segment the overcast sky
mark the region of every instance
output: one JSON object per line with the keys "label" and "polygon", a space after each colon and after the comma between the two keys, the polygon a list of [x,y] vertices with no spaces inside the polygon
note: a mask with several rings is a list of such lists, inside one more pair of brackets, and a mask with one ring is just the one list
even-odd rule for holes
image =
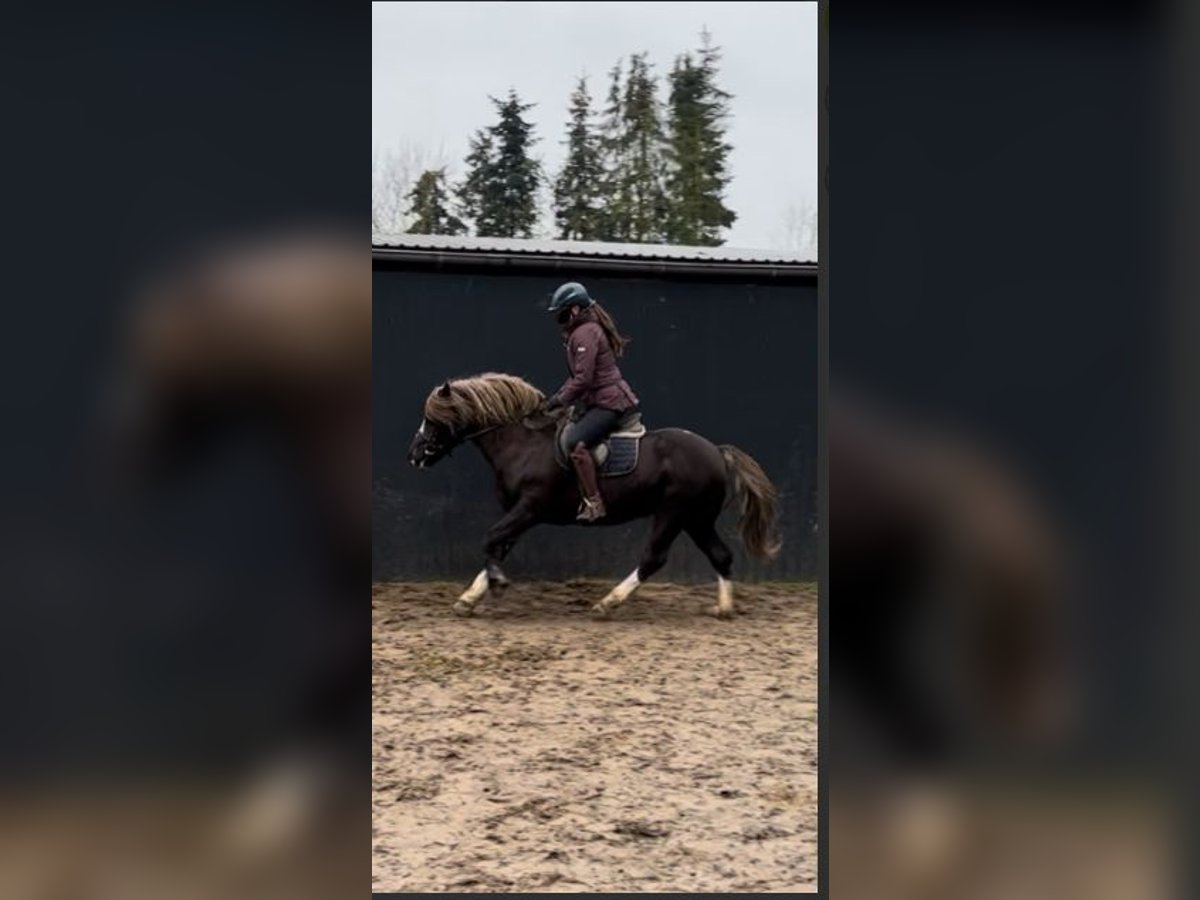
{"label": "overcast sky", "polygon": [[725,202],[739,215],[726,244],[737,247],[764,248],[780,246],[787,205],[816,208],[818,132],[817,4],[813,2],[377,2],[373,4],[373,145],[377,151],[406,144],[445,152],[453,177],[461,175],[471,133],[496,120],[488,95],[501,97],[514,87],[523,101],[538,104],[529,114],[541,139],[534,149],[553,176],[562,162],[568,99],[578,76],[586,74],[597,107],[607,91],[607,73],[617,59],[647,50],[655,75],[666,76],[677,54],[698,47],[701,28],[706,26],[723,53],[719,83],[733,95],[730,129],[732,179]]}

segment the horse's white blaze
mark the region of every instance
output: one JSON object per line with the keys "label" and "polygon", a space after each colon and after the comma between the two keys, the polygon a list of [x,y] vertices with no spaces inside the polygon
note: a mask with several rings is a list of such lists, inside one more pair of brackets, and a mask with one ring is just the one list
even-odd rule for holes
{"label": "horse's white blaze", "polygon": [[641,583],[638,572],[636,568],[626,579],[619,584],[601,601],[601,605],[606,609],[613,607],[622,603],[637,590]]}
{"label": "horse's white blaze", "polygon": [[718,580],[719,588],[718,609],[724,612],[732,612],[733,608],[733,597],[732,582],[724,578],[719,576]]}
{"label": "horse's white blaze", "polygon": [[478,574],[468,589],[462,594],[460,599],[465,602],[472,604],[476,603],[486,592],[488,588],[488,581],[486,569]]}

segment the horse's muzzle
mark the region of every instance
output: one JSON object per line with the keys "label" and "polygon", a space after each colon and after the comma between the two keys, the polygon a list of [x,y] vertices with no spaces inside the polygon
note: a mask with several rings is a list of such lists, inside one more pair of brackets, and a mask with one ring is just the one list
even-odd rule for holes
{"label": "horse's muzzle", "polygon": [[439,456],[439,451],[435,448],[427,446],[420,449],[410,452],[409,457],[410,464],[414,467],[419,468],[426,468],[433,464]]}

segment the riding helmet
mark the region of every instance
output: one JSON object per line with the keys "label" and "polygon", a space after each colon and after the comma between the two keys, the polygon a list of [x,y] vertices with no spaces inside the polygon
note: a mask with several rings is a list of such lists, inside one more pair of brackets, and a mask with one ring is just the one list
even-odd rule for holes
{"label": "riding helmet", "polygon": [[571,306],[576,305],[585,308],[592,306],[594,302],[583,285],[575,282],[569,282],[563,284],[555,290],[546,311],[553,313],[561,311]]}

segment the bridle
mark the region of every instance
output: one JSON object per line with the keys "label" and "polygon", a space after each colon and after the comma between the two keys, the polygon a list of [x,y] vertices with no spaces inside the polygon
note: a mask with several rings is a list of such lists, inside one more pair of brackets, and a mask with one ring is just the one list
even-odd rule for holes
{"label": "bridle", "polygon": [[451,432],[450,439],[446,445],[445,450],[445,455],[449,457],[453,455],[453,451],[467,441],[471,440],[502,427],[502,424],[495,424],[467,434],[458,434]]}
{"label": "bridle", "polygon": [[[469,433],[462,434],[450,433],[449,439],[445,446],[444,452],[447,457],[453,456],[453,451],[467,441],[471,440],[498,429],[510,423],[497,423]],[[566,415],[566,410],[565,410],[558,415]]]}

